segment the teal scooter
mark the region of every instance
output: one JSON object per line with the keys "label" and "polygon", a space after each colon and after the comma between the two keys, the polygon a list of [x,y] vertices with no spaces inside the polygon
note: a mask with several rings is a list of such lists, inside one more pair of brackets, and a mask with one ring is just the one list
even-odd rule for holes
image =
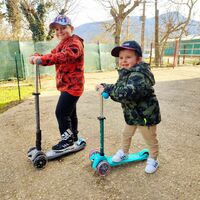
{"label": "teal scooter", "polygon": [[90,161],[92,162],[91,167],[92,165],[92,169],[96,170],[99,175],[102,176],[106,176],[110,171],[111,167],[117,166],[123,164],[140,161],[147,160],[147,159],[149,155],[149,151],[146,149],[144,149],[138,152],[134,153],[128,154],[128,158],[120,162],[113,162],[112,160],[112,156],[108,156],[104,154],[104,122],[105,118],[103,114],[103,100],[109,98],[109,96],[107,93],[103,92],[101,97],[100,98],[100,115],[98,118],[98,119],[100,123],[100,151],[96,150],[91,150],[89,156]]}

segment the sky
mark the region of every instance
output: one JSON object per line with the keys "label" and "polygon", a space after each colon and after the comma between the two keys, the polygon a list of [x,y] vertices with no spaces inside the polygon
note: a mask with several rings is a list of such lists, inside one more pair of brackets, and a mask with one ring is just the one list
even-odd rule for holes
{"label": "sky", "polygon": [[[105,21],[113,18],[109,15],[109,11],[102,7],[102,5],[95,0],[79,0],[79,4],[75,7],[73,11],[69,16],[72,20],[74,26],[76,27],[86,23],[96,22],[101,21]],[[148,3],[146,9],[146,17],[154,17],[154,12],[155,14],[154,7],[154,3]],[[157,0],[161,2],[163,2],[158,4],[158,6],[160,14],[165,13],[166,11],[166,6],[169,4],[167,0]],[[197,4],[195,6],[194,13],[196,13],[192,18],[200,21],[200,14],[197,13],[197,11],[200,7],[200,0],[198,0]],[[142,13],[142,6],[139,6],[130,14],[136,16],[140,16]],[[187,14],[184,8],[180,10],[181,14],[183,15]],[[149,0],[149,1],[154,2],[153,0]]]}

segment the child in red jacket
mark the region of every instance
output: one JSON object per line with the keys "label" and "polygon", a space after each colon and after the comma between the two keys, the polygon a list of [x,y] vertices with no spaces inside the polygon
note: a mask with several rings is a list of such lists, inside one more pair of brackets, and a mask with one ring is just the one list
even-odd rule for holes
{"label": "child in red jacket", "polygon": [[35,54],[28,59],[31,64],[38,64],[42,66],[56,65],[56,82],[57,88],[60,92],[60,95],[55,112],[58,123],[61,136],[60,142],[52,147],[52,150],[59,151],[64,151],[68,148],[72,146],[78,139],[78,121],[76,109],[76,105],[79,98],[82,94],[84,89],[84,50],[83,39],[73,34],[74,27],[72,26],[71,21],[67,16],[63,15],[58,15],[50,25],[50,29],[54,29],[56,36],[61,42],[48,54],[43,55]]}

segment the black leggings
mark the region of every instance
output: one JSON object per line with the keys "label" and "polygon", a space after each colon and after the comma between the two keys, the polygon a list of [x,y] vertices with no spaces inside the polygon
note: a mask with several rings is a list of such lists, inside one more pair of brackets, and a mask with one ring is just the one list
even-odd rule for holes
{"label": "black leggings", "polygon": [[69,93],[65,92],[61,92],[57,105],[56,110],[55,112],[59,127],[60,133],[61,134],[62,134],[68,129],[70,129],[74,134],[78,134],[78,129],[77,131],[78,125],[78,120],[76,110],[76,104],[79,98],[80,97],[70,95]]}

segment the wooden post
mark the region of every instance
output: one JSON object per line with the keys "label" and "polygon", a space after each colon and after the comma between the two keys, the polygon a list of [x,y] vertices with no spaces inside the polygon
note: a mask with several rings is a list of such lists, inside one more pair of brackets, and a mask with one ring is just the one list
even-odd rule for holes
{"label": "wooden post", "polygon": [[145,7],[146,1],[144,0],[143,3],[143,14],[141,18],[141,25],[142,23],[141,28],[141,48],[143,52],[144,50],[144,43],[145,29],[145,18],[146,20],[145,13]]}
{"label": "wooden post", "polygon": [[186,49],[186,45],[184,45],[184,51],[183,60],[183,64],[185,64],[185,59]]}
{"label": "wooden post", "polygon": [[178,51],[176,51],[180,48],[178,48],[179,42],[178,38],[175,42],[174,56],[173,66],[174,67],[172,68],[177,67],[177,63],[178,59],[177,61],[178,55]]}

